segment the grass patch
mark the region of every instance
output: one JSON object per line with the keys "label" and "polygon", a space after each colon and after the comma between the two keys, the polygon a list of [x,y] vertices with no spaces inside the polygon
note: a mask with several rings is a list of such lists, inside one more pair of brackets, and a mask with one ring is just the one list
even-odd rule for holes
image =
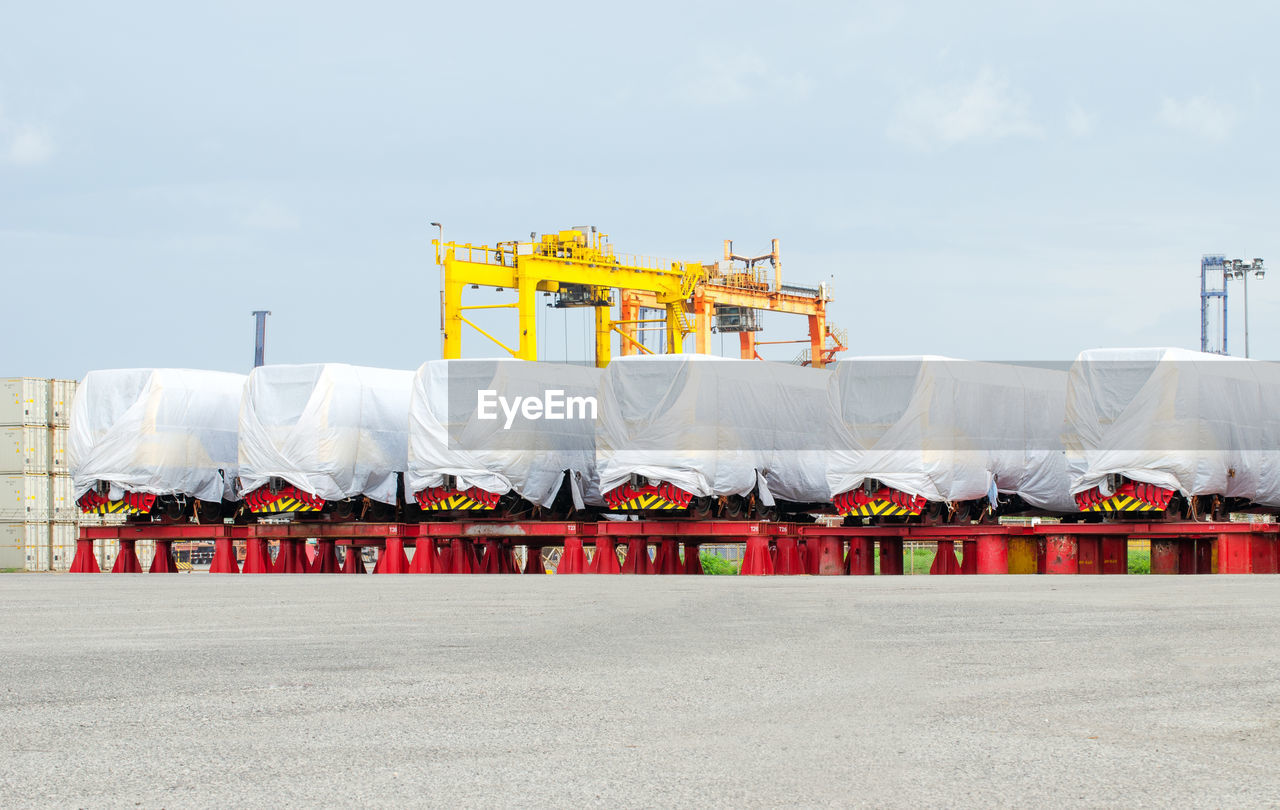
{"label": "grass patch", "polygon": [[704,574],[711,575],[738,575],[741,563],[727,560],[717,555],[708,553],[701,553],[700,560]]}
{"label": "grass patch", "polygon": [[[903,569],[904,574],[927,574],[932,564],[935,554],[935,550],[931,548],[913,548],[904,550]],[[880,574],[880,564],[879,547],[876,549],[874,563],[874,570],[876,574]]]}
{"label": "grass patch", "polygon": [[1128,572],[1131,574],[1151,574],[1151,559],[1149,551],[1130,550],[1128,553]]}
{"label": "grass patch", "polygon": [[23,568],[0,568],[0,573],[21,573],[26,570]]}

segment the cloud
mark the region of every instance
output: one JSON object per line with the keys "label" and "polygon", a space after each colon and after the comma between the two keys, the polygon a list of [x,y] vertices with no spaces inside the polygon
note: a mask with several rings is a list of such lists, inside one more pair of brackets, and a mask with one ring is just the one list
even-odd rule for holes
{"label": "cloud", "polygon": [[967,141],[989,141],[1015,137],[1034,137],[1042,134],[1042,129],[1031,120],[1025,104],[1012,90],[1007,80],[984,67],[972,82],[966,84],[954,83],[918,92],[901,102],[892,115],[886,134],[890,138],[923,149],[948,146]]}
{"label": "cloud", "polygon": [[762,95],[780,95],[796,98],[808,97],[812,86],[809,79],[801,73],[780,74],[773,70],[766,61],[754,54],[744,53],[718,57],[706,56],[682,88],[681,93],[685,98],[698,104],[731,104],[745,102]]}
{"label": "cloud", "polygon": [[260,201],[242,216],[242,224],[251,228],[276,231],[295,229],[300,225],[300,221],[296,214],[280,204],[265,199]]}
{"label": "cloud", "polygon": [[1077,103],[1072,102],[1067,115],[1067,127],[1072,134],[1078,137],[1084,137],[1090,135],[1095,131],[1097,120],[1097,115],[1087,111]]}
{"label": "cloud", "polygon": [[0,108],[0,160],[15,166],[24,167],[33,166],[46,162],[55,153],[54,145],[49,136],[39,129],[25,124],[21,125],[6,119],[3,108]]}
{"label": "cloud", "polygon": [[1235,124],[1235,114],[1231,105],[1221,104],[1203,96],[1195,96],[1182,101],[1165,97],[1162,102],[1159,114],[1160,120],[1171,128],[1213,141],[1224,141],[1230,134]]}

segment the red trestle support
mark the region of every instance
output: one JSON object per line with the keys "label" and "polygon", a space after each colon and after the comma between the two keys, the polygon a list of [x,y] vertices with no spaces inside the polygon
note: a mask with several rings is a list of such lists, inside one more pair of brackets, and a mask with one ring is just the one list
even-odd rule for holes
{"label": "red trestle support", "polygon": [[556,569],[556,574],[582,574],[587,573],[587,561],[580,536],[565,536],[561,557]]}
{"label": "red trestle support", "polygon": [[815,575],[823,576],[844,575],[846,568],[846,564],[844,556],[844,539],[837,535],[822,535],[816,539],[816,545],[811,543],[810,549],[812,555],[816,557],[816,562],[812,565]]}
{"label": "red trestle support", "polygon": [[930,575],[954,575],[960,573],[960,567],[955,554],[953,540],[941,539],[936,542],[936,554],[929,570]]}
{"label": "red trestle support", "polygon": [[802,568],[805,574],[812,574],[810,552],[808,539],[803,537],[798,540],[797,546]]}
{"label": "red trestle support", "polygon": [[387,537],[379,554],[379,558],[374,573],[387,574],[403,574],[408,573],[409,563],[404,547],[404,540],[400,537]]}
{"label": "red trestle support", "polygon": [[1082,575],[1091,574],[1099,574],[1101,570],[1101,537],[1096,535],[1081,535],[1076,537],[1077,547],[1077,573]]}
{"label": "red trestle support", "polygon": [[[119,544],[119,550],[112,569],[111,573],[143,573],[136,551],[136,539],[120,539]],[[217,555],[215,551],[215,564],[217,561]]]}
{"label": "red trestle support", "polygon": [[[227,537],[219,537],[214,539],[214,552],[209,572],[214,574],[223,573],[239,573],[240,569],[236,557],[233,539]],[[123,540],[122,542],[122,554],[123,552]],[[119,564],[119,558],[116,563]]]}
{"label": "red trestle support", "polygon": [[632,537],[628,541],[626,554],[621,566],[620,574],[635,574],[642,575],[651,573],[650,561],[648,551],[648,538]]}
{"label": "red trestle support", "polygon": [[1151,574],[1177,574],[1179,570],[1179,542],[1174,539],[1152,539],[1150,542]]}
{"label": "red trestle support", "polygon": [[502,552],[500,560],[501,562],[501,568],[500,573],[505,574],[519,574],[520,572],[516,561],[514,544],[509,543],[504,543],[501,548]]}
{"label": "red trestle support", "polygon": [[542,555],[543,547],[539,546],[526,546],[526,560],[523,574],[545,574],[546,570]]}
{"label": "red trestle support", "polygon": [[[1009,551],[1009,541],[1007,536],[994,534],[979,536],[974,544],[973,555],[975,562],[975,573],[981,575],[1007,575],[1009,571],[1008,557]],[[965,553],[966,562],[970,555],[970,549],[966,546]]]}
{"label": "red trestle support", "polygon": [[773,559],[770,553],[768,537],[761,535],[751,535],[745,538],[745,550],[739,574],[752,576],[773,575],[774,571]]}
{"label": "red trestle support", "polygon": [[433,574],[442,573],[439,556],[434,538],[417,538],[414,542],[414,553],[410,565],[409,572],[416,574]]}
{"label": "red trestle support", "polygon": [[704,571],[702,566],[701,557],[700,544],[692,543],[687,541],[683,543],[684,557],[684,573],[687,575],[703,575]]}
{"label": "red trestle support", "polygon": [[246,574],[267,574],[272,572],[273,567],[269,552],[267,540],[250,536],[246,541],[246,552],[242,572]]}
{"label": "red trestle support", "polygon": [[847,574],[857,576],[866,576],[875,575],[874,539],[870,537],[862,537],[852,536],[849,540],[849,548],[846,561],[847,569]]}
{"label": "red trestle support", "polygon": [[1066,575],[1079,573],[1079,548],[1078,537],[1074,535],[1046,535],[1045,540],[1045,573],[1052,575]]}
{"label": "red trestle support", "polygon": [[485,539],[483,543],[483,550],[480,560],[479,572],[485,574],[497,574],[502,573],[502,564],[500,559],[502,552],[502,541],[494,539]]}
{"label": "red trestle support", "polygon": [[1218,573],[1229,574],[1272,574],[1277,573],[1277,543],[1274,535],[1252,532],[1248,533],[1224,533],[1217,535],[1217,551]]}
{"label": "red trestle support", "polygon": [[156,539],[154,554],[148,573],[177,573],[178,570],[173,558],[172,540],[166,540]]}
{"label": "red trestle support", "polygon": [[100,573],[101,570],[93,546],[93,540],[78,538],[76,552],[69,570],[70,573]]}
{"label": "red trestle support", "polygon": [[776,555],[774,561],[774,575],[801,575],[806,573],[802,565],[799,552],[797,538],[790,536],[779,536],[776,542]]}
{"label": "red trestle support", "polygon": [[904,540],[900,537],[895,538],[880,538],[878,542],[879,550],[879,570],[881,575],[903,575],[905,570],[904,561]]}
{"label": "red trestle support", "polygon": [[364,561],[361,547],[353,545],[347,545],[345,550],[341,573],[348,574],[364,574],[368,573],[367,567]]}
{"label": "red trestle support", "polygon": [[311,561],[308,572],[315,574],[331,574],[339,572],[336,553],[336,540],[328,538],[318,538],[314,557]]}
{"label": "red trestle support", "polygon": [[590,573],[597,574],[621,574],[621,566],[618,559],[614,538],[603,536],[596,539],[595,552],[590,565]]}
{"label": "red trestle support", "polygon": [[977,539],[966,539],[962,541],[962,550],[959,573],[963,575],[977,575]]}
{"label": "red trestle support", "polygon": [[477,572],[478,562],[475,558],[474,547],[471,541],[460,538],[454,538],[451,542],[448,573],[453,574],[472,574]]}
{"label": "red trestle support", "polygon": [[452,566],[453,544],[451,540],[447,540],[437,546],[437,554],[441,573],[452,573]]}
{"label": "red trestle support", "polygon": [[1100,554],[1099,573],[1106,575],[1128,574],[1128,538],[1124,535],[1104,535],[1099,538],[1100,542]]}
{"label": "red trestle support", "polygon": [[302,546],[306,541],[293,538],[283,538],[279,540],[277,556],[272,569],[272,573],[289,574],[305,574],[307,570],[305,551]]}
{"label": "red trestle support", "polygon": [[1214,553],[1216,542],[1216,537],[1199,537],[1194,542],[1194,573],[1199,574],[1214,574]]}
{"label": "red trestle support", "polygon": [[679,553],[679,543],[677,539],[668,537],[661,540],[653,563],[654,573],[665,575],[677,575],[683,573]]}

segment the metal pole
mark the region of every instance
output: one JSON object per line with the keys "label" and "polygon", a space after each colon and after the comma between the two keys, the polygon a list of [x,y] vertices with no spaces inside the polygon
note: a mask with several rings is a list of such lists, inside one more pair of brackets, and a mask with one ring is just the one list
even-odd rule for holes
{"label": "metal pole", "polygon": [[254,368],[263,366],[265,362],[265,330],[266,318],[272,312],[259,310],[252,313],[256,320],[255,327],[255,333]]}
{"label": "metal pole", "polygon": [[1244,336],[1244,354],[1245,358],[1249,358],[1249,341],[1248,318],[1248,279],[1249,273],[1252,267],[1243,274],[1244,283],[1243,294],[1243,314]]}
{"label": "metal pole", "polygon": [[441,357],[445,356],[444,351],[446,332],[445,317],[445,289],[444,266],[441,251],[445,250],[443,236],[443,225],[437,221],[429,223],[438,229],[438,244],[436,254],[439,277],[439,301],[440,323]]}

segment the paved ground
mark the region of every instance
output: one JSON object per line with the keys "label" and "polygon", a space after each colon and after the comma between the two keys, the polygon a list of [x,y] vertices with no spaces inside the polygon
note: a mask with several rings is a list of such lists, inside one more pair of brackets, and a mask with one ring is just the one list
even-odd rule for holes
{"label": "paved ground", "polygon": [[4,575],[0,580],[0,806],[589,805],[603,806],[680,805],[1275,805],[1280,790],[1280,577],[951,578],[489,577],[281,577]]}

